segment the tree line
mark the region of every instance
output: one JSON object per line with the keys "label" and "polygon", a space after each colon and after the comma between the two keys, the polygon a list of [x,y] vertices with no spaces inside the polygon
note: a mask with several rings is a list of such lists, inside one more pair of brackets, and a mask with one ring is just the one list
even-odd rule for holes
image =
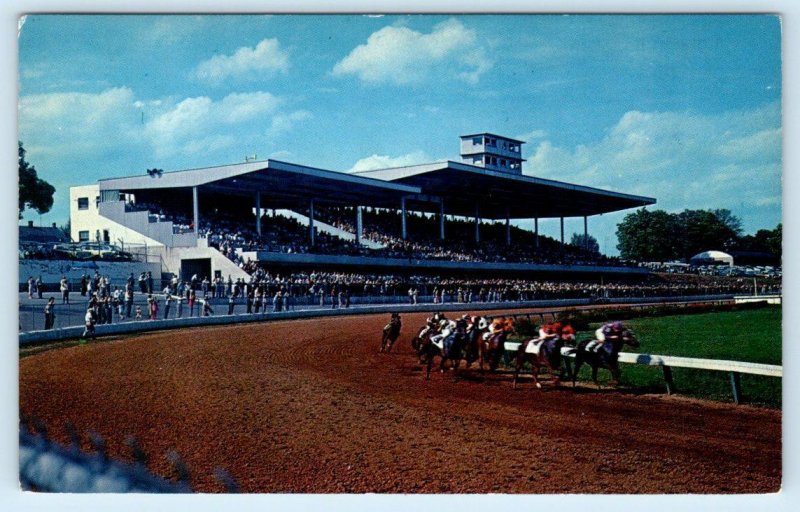
{"label": "tree line", "polygon": [[706,250],[761,252],[777,258],[781,257],[782,227],[780,223],[772,230],[761,229],[754,235],[742,235],[741,220],[726,209],[704,210],[685,210],[679,213],[668,213],[662,210],[651,211],[643,208],[633,213],[628,214],[617,227],[618,248],[621,258],[636,261],[687,261],[693,256]]}

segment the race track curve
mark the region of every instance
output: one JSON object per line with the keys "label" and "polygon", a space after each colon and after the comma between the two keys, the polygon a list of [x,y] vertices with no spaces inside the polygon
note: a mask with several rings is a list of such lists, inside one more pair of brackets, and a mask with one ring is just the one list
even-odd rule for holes
{"label": "race track curve", "polygon": [[80,432],[94,431],[106,438],[110,454],[130,461],[125,441],[133,435],[150,456],[149,469],[168,478],[173,472],[166,456],[171,449],[180,454],[190,470],[195,490],[216,493],[224,489],[212,476],[215,468],[223,468],[233,476],[243,492],[366,493],[763,493],[781,490],[781,411],[583,386],[535,390],[527,382],[514,392],[508,375],[480,375],[475,369],[459,379],[437,372],[427,382],[408,345],[411,334],[424,320],[424,314],[406,314],[396,354],[378,354],[379,334],[389,315],[342,317],[201,328],[136,335],[34,354],[20,360],[20,409],[23,414],[43,420],[53,438],[66,443],[65,422],[72,422]]}

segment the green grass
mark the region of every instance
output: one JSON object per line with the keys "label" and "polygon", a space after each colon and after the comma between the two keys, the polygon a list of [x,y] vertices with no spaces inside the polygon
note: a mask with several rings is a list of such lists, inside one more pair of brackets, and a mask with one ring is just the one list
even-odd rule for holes
{"label": "green grass", "polygon": [[[766,307],[751,310],[630,319],[625,321],[626,326],[632,329],[641,343],[638,350],[627,346],[622,350],[628,352],[782,365],[781,307]],[[733,400],[728,372],[672,368],[673,378],[678,394],[729,402]],[[751,404],[780,408],[782,388],[780,378],[749,375],[741,375],[743,400]],[[661,368],[640,365],[622,364],[621,384],[639,392],[665,392],[665,385]],[[579,380],[591,380],[591,369],[584,365],[579,374]],[[601,383],[606,384],[610,378],[610,372],[600,369],[598,375]],[[578,340],[594,337],[592,330],[578,333]],[[596,329],[600,324],[591,324],[589,329]]]}

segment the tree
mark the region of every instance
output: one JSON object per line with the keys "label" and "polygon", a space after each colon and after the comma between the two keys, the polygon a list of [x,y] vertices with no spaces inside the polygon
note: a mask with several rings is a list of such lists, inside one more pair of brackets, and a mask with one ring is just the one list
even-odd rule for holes
{"label": "tree", "polygon": [[[687,210],[677,214],[678,256],[687,260],[696,254],[709,250],[730,250],[738,240],[741,222],[727,210]],[[722,212],[722,221],[718,215],[718,212]]]}
{"label": "tree", "polygon": [[22,219],[22,214],[26,208],[31,208],[41,214],[48,212],[51,208],[53,204],[53,195],[55,190],[53,186],[42,179],[38,178],[36,169],[25,160],[25,156],[26,152],[23,147],[23,143],[18,140],[19,168],[19,218]]}
{"label": "tree", "polygon": [[669,214],[662,210],[649,211],[644,208],[625,216],[617,228],[618,248],[623,259],[639,261],[668,261],[676,258],[675,237],[677,227],[674,216]]}
{"label": "tree", "polygon": [[575,247],[579,248],[586,251],[591,254],[600,254],[599,244],[595,237],[588,235],[573,233],[570,244]]}

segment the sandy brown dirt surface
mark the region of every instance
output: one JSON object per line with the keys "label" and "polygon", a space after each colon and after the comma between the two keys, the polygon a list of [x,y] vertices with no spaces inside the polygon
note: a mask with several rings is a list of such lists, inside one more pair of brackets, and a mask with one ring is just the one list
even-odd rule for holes
{"label": "sandy brown dirt surface", "polygon": [[215,468],[227,469],[244,492],[366,493],[763,493],[781,489],[781,411],[766,409],[583,386],[536,390],[526,381],[514,392],[508,375],[480,375],[475,369],[456,380],[451,373],[436,373],[426,382],[408,341],[426,315],[407,314],[395,354],[378,354],[379,334],[389,315],[345,317],[160,332],[35,353],[20,360],[20,407],[23,414],[40,418],[59,442],[69,441],[62,425],[70,421],[81,431],[96,431],[106,439],[111,454],[129,461],[125,439],[134,435],[150,456],[149,468],[164,477],[173,475],[165,454],[174,449],[191,469],[194,489],[210,493],[224,490],[212,475]]}

